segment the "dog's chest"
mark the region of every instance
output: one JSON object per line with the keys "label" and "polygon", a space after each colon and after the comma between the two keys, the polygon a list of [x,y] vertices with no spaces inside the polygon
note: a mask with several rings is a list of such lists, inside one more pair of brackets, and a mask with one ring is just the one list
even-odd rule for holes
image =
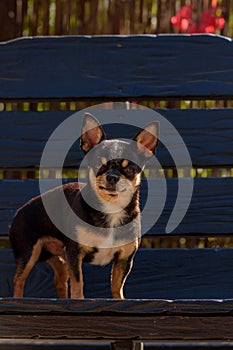
{"label": "dog's chest", "polygon": [[128,243],[127,237],[120,237],[116,238],[115,233],[115,228],[105,229],[102,231],[97,228],[95,230],[90,227],[80,227],[80,226],[76,228],[76,241],[80,244],[82,248],[85,253],[84,261],[96,265],[106,265],[112,262],[116,257],[116,255],[119,251],[120,247],[121,247]]}
{"label": "dog's chest", "polygon": [[114,260],[115,257],[117,252],[119,251],[119,247],[114,247],[116,248],[99,248],[93,255],[93,259],[89,262],[94,265],[102,265],[102,266],[106,265],[110,263]]}
{"label": "dog's chest", "polygon": [[108,225],[108,227],[116,227],[122,225],[122,221],[124,220],[125,216],[125,215],[124,211],[120,211],[122,212],[116,212],[110,213],[107,215],[106,216],[106,221]]}

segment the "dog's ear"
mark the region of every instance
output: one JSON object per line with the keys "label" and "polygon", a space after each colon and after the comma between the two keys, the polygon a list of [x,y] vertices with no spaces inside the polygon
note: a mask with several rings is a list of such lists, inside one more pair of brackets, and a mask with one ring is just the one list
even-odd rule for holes
{"label": "dog's ear", "polygon": [[80,142],[80,146],[84,153],[86,153],[91,149],[97,145],[103,140],[105,139],[105,134],[102,128],[96,118],[89,113],[85,113],[82,128],[82,133]]}
{"label": "dog's ear", "polygon": [[155,152],[156,147],[158,143],[159,127],[159,122],[152,122],[146,126],[132,139],[137,142],[137,147],[138,153],[143,155],[147,158],[151,157]]}

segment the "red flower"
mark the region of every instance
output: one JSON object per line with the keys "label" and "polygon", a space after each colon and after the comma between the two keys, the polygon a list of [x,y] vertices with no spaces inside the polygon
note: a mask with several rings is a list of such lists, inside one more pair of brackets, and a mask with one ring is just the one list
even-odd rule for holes
{"label": "red flower", "polygon": [[221,15],[222,11],[222,7],[213,6],[208,9],[202,11],[200,18],[200,23],[193,22],[192,17],[192,13],[193,9],[191,5],[185,5],[178,11],[176,15],[171,18],[171,22],[173,27],[177,28],[180,32],[184,32],[192,34],[193,33],[215,33],[217,29],[222,30],[225,24],[225,19]]}
{"label": "red flower", "polygon": [[186,5],[182,7],[181,6],[180,11],[177,12],[176,16],[174,16],[171,18],[171,22],[173,26],[178,28],[181,31],[186,32],[189,26],[192,19],[192,6],[190,5]]}

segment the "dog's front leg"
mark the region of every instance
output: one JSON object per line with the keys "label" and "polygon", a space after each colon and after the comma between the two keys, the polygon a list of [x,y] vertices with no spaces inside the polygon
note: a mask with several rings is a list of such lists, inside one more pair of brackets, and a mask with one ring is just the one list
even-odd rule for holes
{"label": "dog's front leg", "polygon": [[131,269],[133,264],[133,257],[128,257],[127,259],[121,260],[117,260],[113,263],[111,279],[111,285],[112,297],[118,299],[124,299],[123,288],[127,277],[130,272]]}
{"label": "dog's front leg", "polygon": [[71,298],[84,298],[83,291],[83,282],[82,265],[82,261],[80,258],[77,263],[77,267],[71,269],[70,272],[70,294]]}
{"label": "dog's front leg", "polygon": [[71,298],[84,298],[83,291],[83,279],[82,266],[82,262],[83,258],[78,248],[73,246],[72,249],[68,249],[66,253],[66,258],[68,266],[69,273],[70,279],[70,294]]}

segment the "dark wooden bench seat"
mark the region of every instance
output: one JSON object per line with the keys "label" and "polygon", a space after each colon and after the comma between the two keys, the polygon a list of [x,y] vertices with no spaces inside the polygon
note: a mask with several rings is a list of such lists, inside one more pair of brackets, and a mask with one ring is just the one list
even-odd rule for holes
{"label": "dark wooden bench seat", "polygon": [[[38,168],[43,150],[47,140],[56,127],[80,107],[104,102],[123,101],[127,110],[127,101],[142,103],[146,101],[171,123],[182,137],[190,153],[193,169],[182,168],[177,170],[167,148],[176,146],[170,134],[166,134],[166,145],[160,144],[156,158],[167,172],[178,173],[179,177],[166,178],[167,197],[164,209],[158,221],[147,233],[147,237],[181,238],[200,237],[204,239],[233,236],[233,85],[233,45],[231,39],[210,35],[168,35],[142,36],[121,36],[24,38],[0,44],[0,168],[0,236],[6,239],[12,218],[17,208],[30,198],[39,193],[38,179],[29,177],[38,177]],[[134,266],[125,286],[126,301],[110,299],[109,279],[110,267],[84,266],[85,290],[86,300],[58,300],[52,281],[52,271],[47,264],[38,264],[31,273],[26,283],[25,299],[13,299],[12,294],[15,266],[11,248],[0,249],[0,349],[41,349],[47,347],[62,349],[108,349],[111,342],[113,349],[144,349],[222,349],[233,347],[233,248],[198,248],[141,248],[136,255]],[[173,232],[166,233],[166,226],[176,200],[179,183],[189,183],[191,173],[195,175],[193,196],[185,217]],[[67,174],[73,174],[83,156],[77,144],[69,152],[65,165]],[[159,189],[152,199],[155,206],[143,214],[146,220],[152,220],[160,202],[159,180],[150,168],[154,186]],[[124,127],[120,130],[106,125],[108,136],[113,137],[132,137],[134,131]],[[146,180],[143,180],[141,200],[143,206],[147,196]],[[206,177],[200,177],[203,168],[206,172]],[[108,109],[101,111],[106,117]],[[77,180],[69,177],[65,182]],[[181,108],[188,105],[193,108]],[[51,171],[49,177],[56,173]]]}
{"label": "dark wooden bench seat", "polygon": [[177,300],[171,301],[161,300],[129,299],[125,301],[105,299],[68,300],[48,299],[28,299],[20,300],[6,299],[0,302],[1,313],[0,318],[2,323],[1,336],[12,338],[12,327],[16,338],[37,338],[35,337],[54,339],[67,338],[77,340],[119,340],[123,339],[169,341],[186,341],[195,340],[200,341],[231,339],[233,322],[232,317],[232,310],[233,304],[232,300],[193,300],[187,301]]}

